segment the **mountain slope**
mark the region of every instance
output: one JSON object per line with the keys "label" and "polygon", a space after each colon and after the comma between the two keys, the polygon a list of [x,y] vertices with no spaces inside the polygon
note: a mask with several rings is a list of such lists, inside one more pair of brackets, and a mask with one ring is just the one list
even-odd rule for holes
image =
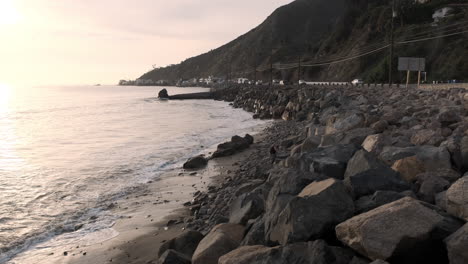
{"label": "mountain slope", "polygon": [[[366,52],[383,46],[389,43],[390,35],[391,8],[388,1],[382,0],[297,0],[292,3],[279,8],[256,28],[225,45],[209,52],[186,60],[180,64],[153,70],[140,77],[141,79],[164,80],[177,81],[175,80],[210,76],[227,77],[230,71],[232,77],[246,77],[253,80],[255,64],[259,70],[256,77],[268,81],[270,60],[274,63],[297,63],[299,59],[314,62],[328,61]],[[425,42],[396,46],[395,56],[418,56],[427,58],[429,78],[466,79],[468,51],[467,34]],[[321,67],[302,68],[301,77],[309,80],[346,81],[358,77],[364,78],[369,81],[383,81],[387,79],[389,53],[385,49],[381,52],[353,60]],[[426,4],[415,4],[410,0],[402,0],[398,8],[399,14],[395,24],[397,41],[424,35],[420,33],[434,31],[436,36],[439,32],[431,26],[433,11],[455,1],[433,0]],[[297,68],[286,70],[274,70],[274,78],[297,80],[298,76]],[[456,13],[441,23],[451,23],[468,20],[466,9],[458,7]],[[396,80],[403,80],[405,75],[397,73],[395,68]]]}

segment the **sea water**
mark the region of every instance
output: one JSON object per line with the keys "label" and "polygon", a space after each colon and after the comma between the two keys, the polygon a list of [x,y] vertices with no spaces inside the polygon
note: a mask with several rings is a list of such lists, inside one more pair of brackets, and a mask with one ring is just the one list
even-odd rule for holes
{"label": "sea water", "polygon": [[[226,102],[209,100],[160,101],[156,97],[160,87],[103,86],[68,86],[70,87],[3,88],[0,95],[0,263],[13,262],[16,255],[29,249],[35,245],[56,239],[68,239],[96,232],[102,240],[117,234],[107,232],[117,218],[106,208],[109,204],[123,198],[127,192],[143,187],[148,181],[155,180],[166,171],[179,167],[188,158],[237,134],[252,132],[262,121],[253,120],[251,114],[242,110],[233,108]],[[181,88],[169,87],[169,94],[200,92],[207,91],[202,88]]]}

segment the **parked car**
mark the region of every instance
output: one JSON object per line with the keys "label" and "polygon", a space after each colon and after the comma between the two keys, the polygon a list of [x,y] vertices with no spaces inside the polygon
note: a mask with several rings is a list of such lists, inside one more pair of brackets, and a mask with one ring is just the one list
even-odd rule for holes
{"label": "parked car", "polygon": [[364,84],[364,81],[361,79],[355,79],[351,82],[353,85]]}

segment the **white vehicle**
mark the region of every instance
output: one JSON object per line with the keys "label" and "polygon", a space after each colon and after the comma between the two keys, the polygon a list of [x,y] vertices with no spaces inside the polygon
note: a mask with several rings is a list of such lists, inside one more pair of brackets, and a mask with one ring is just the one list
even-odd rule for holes
{"label": "white vehicle", "polygon": [[355,79],[351,82],[353,85],[364,84],[364,81],[361,79]]}
{"label": "white vehicle", "polygon": [[263,81],[261,80],[260,80],[256,82],[256,85],[263,85]]}

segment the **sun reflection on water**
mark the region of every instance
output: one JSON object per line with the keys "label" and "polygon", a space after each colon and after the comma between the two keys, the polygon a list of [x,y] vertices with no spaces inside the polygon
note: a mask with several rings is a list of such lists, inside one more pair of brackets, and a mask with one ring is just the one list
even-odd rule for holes
{"label": "sun reflection on water", "polygon": [[8,106],[10,99],[12,91],[12,88],[8,85],[0,83],[0,113],[3,113],[7,111],[8,110]]}

